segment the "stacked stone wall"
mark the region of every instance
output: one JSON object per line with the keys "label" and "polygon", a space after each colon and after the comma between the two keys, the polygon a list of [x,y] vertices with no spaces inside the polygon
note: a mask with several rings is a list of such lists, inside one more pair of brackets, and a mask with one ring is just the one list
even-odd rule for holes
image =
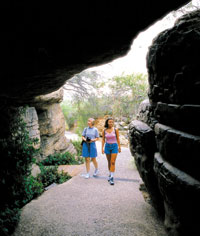
{"label": "stacked stone wall", "polygon": [[130,148],[135,159],[138,170],[151,196],[154,206],[164,214],[164,223],[170,235],[197,235],[200,233],[198,216],[200,209],[200,172],[199,172],[200,160],[200,75],[199,71],[200,67],[200,11],[196,11],[180,18],[175,24],[173,28],[166,30],[157,36],[149,50],[147,57],[148,76],[150,88],[149,91],[149,102],[146,101],[141,104],[139,113],[136,121],[132,121],[129,127],[129,132]]}

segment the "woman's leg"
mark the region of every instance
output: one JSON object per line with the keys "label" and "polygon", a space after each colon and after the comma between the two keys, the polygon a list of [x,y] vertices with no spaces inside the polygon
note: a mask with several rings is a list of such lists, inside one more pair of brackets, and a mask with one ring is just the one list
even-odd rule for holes
{"label": "woman's leg", "polygon": [[86,170],[88,174],[90,170],[90,157],[87,157],[85,158]]}
{"label": "woman's leg", "polygon": [[117,153],[112,153],[111,156],[111,161],[110,172],[111,178],[110,176],[110,181],[109,181],[111,185],[114,185],[114,179],[115,165],[116,160],[117,156]]}
{"label": "woman's leg", "polygon": [[95,169],[98,169],[98,164],[96,160],[96,158],[91,158],[94,165]]}
{"label": "woman's leg", "polygon": [[111,154],[110,167],[110,172],[115,172],[115,164],[117,156],[117,153],[113,153]]}
{"label": "woman's leg", "polygon": [[110,172],[111,162],[111,154],[106,154],[107,159],[108,163],[108,169]]}

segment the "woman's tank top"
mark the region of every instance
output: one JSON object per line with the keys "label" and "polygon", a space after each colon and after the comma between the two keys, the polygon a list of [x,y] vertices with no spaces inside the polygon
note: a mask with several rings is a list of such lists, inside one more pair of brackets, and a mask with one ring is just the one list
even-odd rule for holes
{"label": "woman's tank top", "polygon": [[110,144],[115,143],[117,143],[116,134],[115,130],[114,130],[110,133],[109,133],[105,131],[105,134],[106,142]]}

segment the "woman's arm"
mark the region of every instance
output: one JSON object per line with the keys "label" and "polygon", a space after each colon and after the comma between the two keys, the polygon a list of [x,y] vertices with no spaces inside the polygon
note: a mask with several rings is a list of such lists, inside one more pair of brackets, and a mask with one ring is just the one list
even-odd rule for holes
{"label": "woman's arm", "polygon": [[97,137],[91,140],[91,142],[99,141],[97,140],[100,138]]}
{"label": "woman's arm", "polygon": [[95,131],[95,138],[90,140],[92,141],[90,142],[94,142],[98,141],[99,137],[99,134],[97,128]]}
{"label": "woman's arm", "polygon": [[116,129],[116,134],[117,138],[116,136],[118,145],[118,151],[121,152],[121,148],[119,136],[119,131],[120,130]]}

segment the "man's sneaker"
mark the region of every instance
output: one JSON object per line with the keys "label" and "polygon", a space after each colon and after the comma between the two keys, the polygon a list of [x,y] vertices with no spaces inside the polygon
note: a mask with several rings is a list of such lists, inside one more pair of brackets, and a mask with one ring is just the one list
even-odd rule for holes
{"label": "man's sneaker", "polygon": [[93,176],[96,177],[98,175],[99,171],[98,169],[95,169]]}
{"label": "man's sneaker", "polygon": [[90,176],[88,172],[85,176],[85,179],[88,179]]}
{"label": "man's sneaker", "polygon": [[110,181],[110,185],[114,185],[114,181],[113,177],[111,177],[109,183]]}
{"label": "man's sneaker", "polygon": [[111,175],[109,175],[108,179],[108,183],[109,181],[110,183]]}

